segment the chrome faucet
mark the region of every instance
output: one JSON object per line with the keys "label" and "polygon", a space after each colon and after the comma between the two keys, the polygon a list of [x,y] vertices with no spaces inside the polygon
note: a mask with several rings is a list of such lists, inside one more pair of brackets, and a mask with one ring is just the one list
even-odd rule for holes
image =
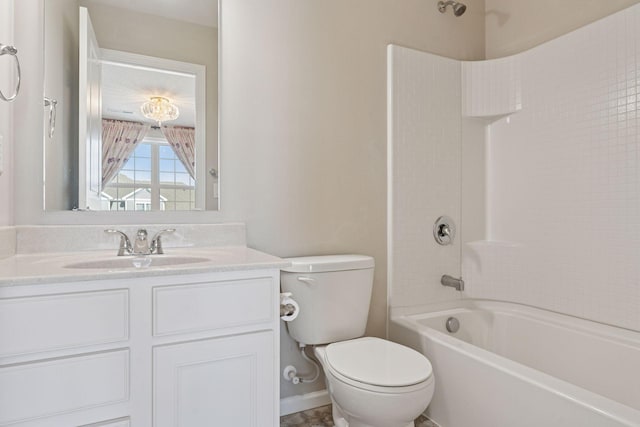
{"label": "chrome faucet", "polygon": [[152,253],[160,254],[164,254],[162,246],[161,236],[167,233],[171,233],[175,232],[175,229],[165,229],[156,233],[153,238],[151,242],[150,251]]}
{"label": "chrome faucet", "polygon": [[149,243],[147,239],[147,233],[146,229],[139,229],[136,234],[136,239],[133,245],[133,253],[136,255],[147,255],[151,254]]}
{"label": "chrome faucet", "polygon": [[125,255],[125,252],[129,254],[133,253],[133,248],[130,241],[128,237],[125,233],[118,230],[112,229],[106,229],[104,233],[116,234],[120,234],[120,243],[118,252],[116,256],[121,256]]}
{"label": "chrome faucet", "polygon": [[126,254],[139,255],[149,255],[154,253],[159,254],[164,254],[162,246],[161,236],[166,233],[170,233],[175,232],[175,229],[168,229],[162,230],[156,233],[149,244],[147,229],[139,229],[136,234],[136,239],[133,244],[125,233],[121,231],[113,229],[103,230],[107,233],[120,235],[120,244],[117,256],[122,256]]}
{"label": "chrome faucet", "polygon": [[464,289],[464,281],[460,278],[455,278],[449,275],[443,275],[441,278],[441,283],[443,286],[456,288],[455,289],[458,291],[463,291]]}

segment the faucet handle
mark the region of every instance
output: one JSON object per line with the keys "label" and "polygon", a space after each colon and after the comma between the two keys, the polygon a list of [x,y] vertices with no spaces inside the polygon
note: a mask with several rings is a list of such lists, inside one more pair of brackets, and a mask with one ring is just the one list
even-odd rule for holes
{"label": "faucet handle", "polygon": [[166,233],[172,233],[176,231],[175,229],[165,229],[156,233],[152,239],[150,249],[151,253],[162,254],[164,254],[163,249],[162,247],[161,236]]}
{"label": "faucet handle", "polygon": [[125,255],[125,252],[132,253],[133,249],[130,241],[127,235],[123,232],[118,230],[112,229],[107,229],[103,232],[111,234],[120,234],[120,244],[117,256],[121,256]]}

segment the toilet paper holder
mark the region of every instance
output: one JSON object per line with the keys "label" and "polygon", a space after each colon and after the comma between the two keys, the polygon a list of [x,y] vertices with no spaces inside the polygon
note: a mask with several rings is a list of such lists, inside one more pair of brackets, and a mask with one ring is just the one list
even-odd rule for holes
{"label": "toilet paper holder", "polygon": [[280,317],[287,316],[291,316],[296,310],[295,306],[292,304],[286,304],[280,306]]}
{"label": "toilet paper holder", "polygon": [[286,292],[280,294],[280,317],[283,321],[288,322],[292,321],[297,318],[300,311],[299,304],[291,297],[292,293]]}

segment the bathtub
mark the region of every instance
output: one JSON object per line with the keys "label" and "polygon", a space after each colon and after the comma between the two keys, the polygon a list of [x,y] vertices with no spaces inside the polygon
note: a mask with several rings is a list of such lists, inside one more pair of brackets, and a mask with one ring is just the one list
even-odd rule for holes
{"label": "bathtub", "polygon": [[[433,365],[435,380],[435,394],[426,415],[443,427],[579,427],[640,426],[640,333],[516,304],[471,300],[425,313],[413,314],[392,314],[389,329],[390,339],[414,348],[427,356]],[[444,325],[449,317],[457,318],[461,326],[456,333],[449,333]]]}

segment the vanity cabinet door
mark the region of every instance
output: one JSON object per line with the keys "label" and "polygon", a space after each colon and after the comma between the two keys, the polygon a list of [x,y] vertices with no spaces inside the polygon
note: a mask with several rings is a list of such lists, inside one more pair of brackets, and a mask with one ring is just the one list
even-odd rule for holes
{"label": "vanity cabinet door", "polygon": [[154,348],[154,427],[209,427],[219,426],[250,427],[277,426],[275,370],[274,336],[272,331],[255,333],[158,347]]}

